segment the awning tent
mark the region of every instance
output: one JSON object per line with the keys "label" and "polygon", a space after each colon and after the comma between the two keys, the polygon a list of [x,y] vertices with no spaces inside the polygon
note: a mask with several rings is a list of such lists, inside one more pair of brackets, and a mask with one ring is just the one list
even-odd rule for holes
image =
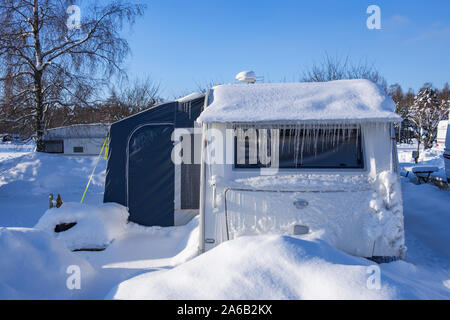
{"label": "awning tent", "polygon": [[192,129],[197,118],[202,110],[204,102],[204,95],[191,95],[192,99],[184,99],[162,104],[122,120],[111,125],[104,197],[104,202],[114,202],[124,205],[129,209],[130,221],[147,226],[170,226],[186,224],[198,211],[200,176],[200,164],[187,164],[175,165],[171,157],[174,144],[172,140],[172,134],[176,128]]}

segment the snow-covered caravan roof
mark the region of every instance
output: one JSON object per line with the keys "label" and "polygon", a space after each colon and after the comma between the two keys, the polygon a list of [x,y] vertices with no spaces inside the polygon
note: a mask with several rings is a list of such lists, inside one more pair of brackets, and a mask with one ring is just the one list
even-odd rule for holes
{"label": "snow-covered caravan roof", "polygon": [[302,83],[237,84],[220,85],[211,89],[208,99],[209,105],[196,121],[210,124],[211,122],[230,123],[267,122],[274,123],[343,123],[382,122],[401,122],[401,117],[394,113],[395,103],[390,97],[386,95],[383,89],[369,80],[339,80],[328,82]]}

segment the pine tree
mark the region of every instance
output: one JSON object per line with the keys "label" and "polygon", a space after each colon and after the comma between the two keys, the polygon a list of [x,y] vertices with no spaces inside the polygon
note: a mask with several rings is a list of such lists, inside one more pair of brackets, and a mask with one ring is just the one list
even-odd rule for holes
{"label": "pine tree", "polygon": [[420,90],[420,92],[415,96],[413,105],[409,109],[408,118],[416,127],[416,134],[418,145],[418,151],[422,142],[426,150],[432,147],[437,134],[437,129],[439,122],[445,118],[448,112],[448,108],[445,103],[438,100],[438,92],[429,85]]}

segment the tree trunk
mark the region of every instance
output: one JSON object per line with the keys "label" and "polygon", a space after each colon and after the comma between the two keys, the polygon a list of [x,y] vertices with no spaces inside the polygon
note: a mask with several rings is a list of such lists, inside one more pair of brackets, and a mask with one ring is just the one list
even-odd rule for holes
{"label": "tree trunk", "polygon": [[417,158],[415,159],[415,163],[418,163],[418,161],[420,154],[420,146],[422,138],[422,128],[420,127],[418,132],[417,139]]}
{"label": "tree trunk", "polygon": [[43,102],[42,79],[42,72],[43,74],[42,65],[42,56],[40,38],[39,29],[40,31],[39,9],[38,0],[34,0],[33,7],[33,30],[34,46],[36,62],[36,68],[34,68],[34,98],[35,102],[36,122],[36,133],[37,137],[36,144],[36,152],[43,152],[44,150],[43,135],[45,127],[44,118]]}
{"label": "tree trunk", "polygon": [[42,96],[42,75],[39,71],[35,76],[34,83],[34,98],[35,102],[36,120],[36,132],[37,136],[36,145],[36,152],[44,152],[44,144],[43,140],[44,128],[43,124],[44,114]]}

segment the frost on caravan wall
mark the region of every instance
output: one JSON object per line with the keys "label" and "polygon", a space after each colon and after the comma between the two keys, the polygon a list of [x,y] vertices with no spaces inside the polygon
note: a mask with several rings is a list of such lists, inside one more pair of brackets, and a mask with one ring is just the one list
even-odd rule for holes
{"label": "frost on caravan wall", "polygon": [[[364,175],[346,176],[331,174],[295,174],[283,176],[264,176],[226,182],[230,188],[237,187],[260,190],[263,192],[239,191],[230,190],[226,193],[228,229],[230,240],[247,235],[274,234],[292,234],[293,227],[298,224],[307,225],[312,232],[306,237],[323,240],[348,253],[367,257],[376,256],[404,256],[406,249],[404,242],[401,192],[398,178],[394,173],[382,172],[374,182]],[[293,204],[300,199],[307,201],[309,205],[307,210],[293,210]],[[220,197],[216,197],[216,215],[220,212],[219,208],[224,200]],[[328,192],[333,189],[346,192],[346,196],[342,197],[342,192]],[[223,181],[219,182],[215,181],[220,191]],[[314,189],[316,192],[303,192]],[[217,196],[224,193],[216,191]],[[280,190],[275,193],[269,190]]]}
{"label": "frost on caravan wall", "polygon": [[377,256],[376,252],[384,247],[388,250],[392,248],[400,251],[403,258],[405,255],[406,249],[404,235],[403,207],[401,193],[399,177],[395,174],[388,171],[384,171],[379,174],[374,182],[374,188],[376,191],[373,196],[373,198],[370,202],[370,206],[374,212],[368,226],[369,236],[374,240],[374,252],[373,256]]}

